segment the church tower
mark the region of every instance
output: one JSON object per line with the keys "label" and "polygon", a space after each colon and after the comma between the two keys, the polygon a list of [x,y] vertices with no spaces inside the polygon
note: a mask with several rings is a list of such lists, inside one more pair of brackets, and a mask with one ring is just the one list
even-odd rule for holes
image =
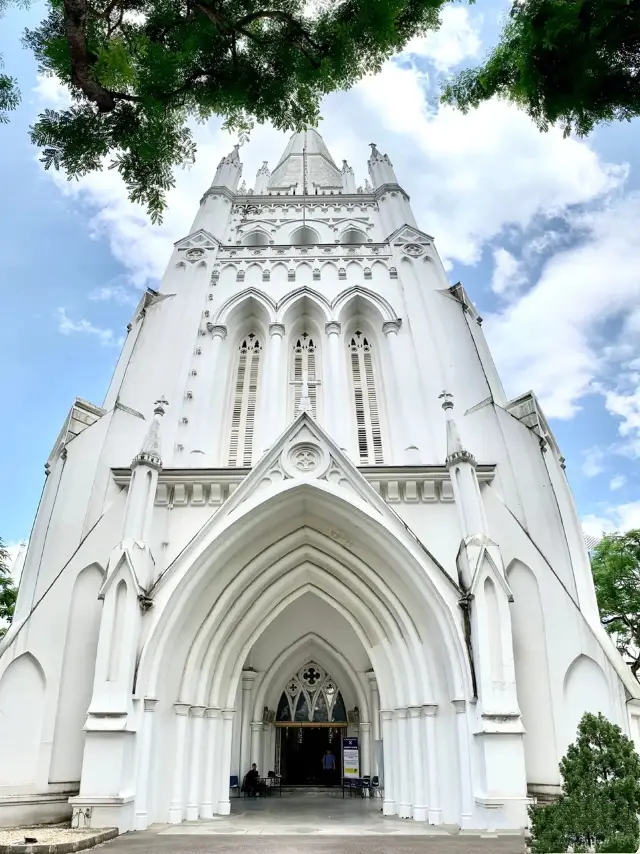
{"label": "church tower", "polygon": [[[332,155],[317,129],[292,134],[277,165],[264,162],[248,190],[237,145],[221,160],[188,234],[176,243],[159,290],[147,289],[135,312],[103,406],[76,399],[47,461],[45,485],[25,560],[14,622],[0,648],[0,824],[75,816],[86,825],[136,831],[156,822],[203,821],[232,810],[230,792],[253,764],[290,784],[318,784],[317,751],[334,753],[337,776],[348,771],[378,779],[385,816],[479,830],[522,828],[530,798],[559,792],[558,765],[584,711],[600,711],[640,742],[640,690],[599,624],[590,568],[560,451],[533,392],[507,399],[483,334],[482,320],[461,284],[450,285],[432,237],[417,223],[389,156],[371,145],[366,178]],[[344,737],[358,739],[356,765],[341,762]]]}

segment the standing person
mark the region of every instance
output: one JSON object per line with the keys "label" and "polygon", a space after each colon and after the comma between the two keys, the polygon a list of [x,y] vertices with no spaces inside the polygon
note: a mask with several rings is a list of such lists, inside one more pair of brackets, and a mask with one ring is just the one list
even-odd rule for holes
{"label": "standing person", "polygon": [[334,785],[335,779],[335,772],[336,764],[335,757],[331,751],[328,748],[322,759],[323,774],[325,785],[330,786]]}

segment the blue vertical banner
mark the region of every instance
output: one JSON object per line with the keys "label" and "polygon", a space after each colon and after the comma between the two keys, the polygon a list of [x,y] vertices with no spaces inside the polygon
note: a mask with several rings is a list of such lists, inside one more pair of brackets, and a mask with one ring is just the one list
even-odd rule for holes
{"label": "blue vertical banner", "polygon": [[359,757],[358,738],[343,738],[343,776],[346,778],[359,778],[360,774],[359,761]]}

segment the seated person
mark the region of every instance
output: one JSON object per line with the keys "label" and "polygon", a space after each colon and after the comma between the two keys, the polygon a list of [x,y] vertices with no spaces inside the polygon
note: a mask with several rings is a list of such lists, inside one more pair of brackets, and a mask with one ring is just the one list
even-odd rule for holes
{"label": "seated person", "polygon": [[263,787],[260,782],[260,776],[255,763],[254,763],[246,775],[244,784],[246,793],[247,792],[252,798],[261,793]]}

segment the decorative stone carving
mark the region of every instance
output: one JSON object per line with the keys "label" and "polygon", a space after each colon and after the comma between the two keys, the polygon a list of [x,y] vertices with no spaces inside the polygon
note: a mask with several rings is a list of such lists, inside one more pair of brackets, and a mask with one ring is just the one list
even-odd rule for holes
{"label": "decorative stone carving", "polygon": [[404,254],[414,257],[418,257],[424,254],[424,249],[419,244],[411,243],[405,245],[402,250]]}
{"label": "decorative stone carving", "polygon": [[292,452],[291,458],[295,467],[304,472],[307,472],[312,470],[318,466],[320,458],[318,453],[313,447],[306,447],[302,446]]}
{"label": "decorative stone carving", "polygon": [[200,248],[193,248],[185,252],[185,258],[192,263],[203,258],[205,254],[205,250]]}

